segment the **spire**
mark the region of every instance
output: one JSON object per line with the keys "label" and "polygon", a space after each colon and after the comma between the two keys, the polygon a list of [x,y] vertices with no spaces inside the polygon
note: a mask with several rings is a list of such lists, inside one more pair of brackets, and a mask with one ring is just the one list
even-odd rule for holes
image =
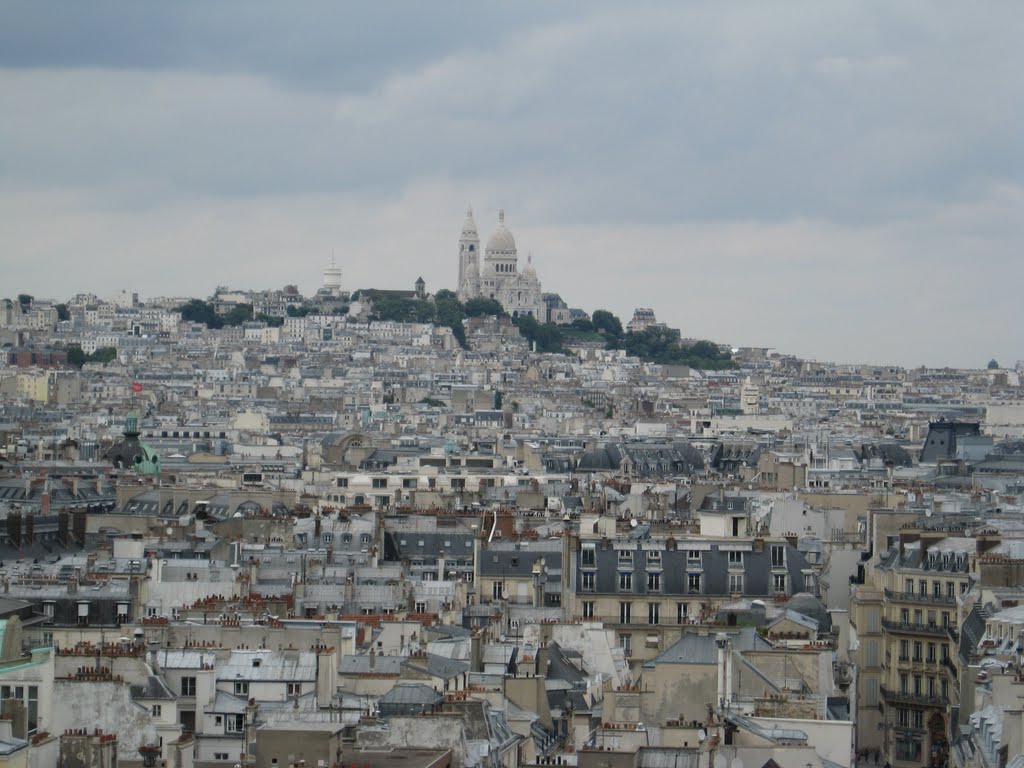
{"label": "spire", "polygon": [[505,214],[503,207],[501,210],[500,208],[498,214],[499,224],[504,224]]}
{"label": "spire", "polygon": [[462,230],[462,237],[467,238],[474,239],[478,237],[478,232],[473,213],[472,206],[468,204]]}

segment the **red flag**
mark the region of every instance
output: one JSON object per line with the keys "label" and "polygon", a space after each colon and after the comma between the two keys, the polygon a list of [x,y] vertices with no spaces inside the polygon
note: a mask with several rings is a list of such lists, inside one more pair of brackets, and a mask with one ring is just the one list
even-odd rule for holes
{"label": "red flag", "polygon": [[143,391],[143,386],[141,382],[135,381],[132,384],[132,391],[135,393],[139,393]]}

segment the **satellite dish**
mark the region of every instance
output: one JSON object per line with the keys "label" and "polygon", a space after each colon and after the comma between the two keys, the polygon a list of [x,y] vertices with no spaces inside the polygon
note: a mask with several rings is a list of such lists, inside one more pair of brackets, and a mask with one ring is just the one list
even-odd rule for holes
{"label": "satellite dish", "polygon": [[501,596],[503,600],[507,600],[509,596],[508,590],[503,588],[501,592]]}
{"label": "satellite dish", "polygon": [[632,518],[630,521],[630,525],[632,528],[636,528],[638,526],[638,522],[636,518]]}
{"label": "satellite dish", "polygon": [[697,737],[698,735],[698,741],[702,743],[706,740],[707,736],[706,731],[702,729],[701,728],[698,732]]}
{"label": "satellite dish", "polygon": [[932,507],[931,509],[930,507],[925,509],[925,516],[927,517],[931,517],[933,513]]}
{"label": "satellite dish", "polygon": [[714,758],[714,768],[727,768],[727,759],[720,753]]}
{"label": "satellite dish", "polygon": [[738,756],[732,760],[730,768],[744,768],[742,760]]}

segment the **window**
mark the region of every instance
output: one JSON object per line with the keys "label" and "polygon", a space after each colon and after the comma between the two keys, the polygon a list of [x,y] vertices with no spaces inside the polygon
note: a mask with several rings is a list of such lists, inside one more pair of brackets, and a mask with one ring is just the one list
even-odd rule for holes
{"label": "window", "polygon": [[804,575],[804,591],[813,594],[815,593],[815,580],[813,574],[808,573]]}
{"label": "window", "polygon": [[161,705],[153,705],[151,708],[152,717],[157,718],[161,717],[162,709]]}
{"label": "window", "polygon": [[904,608],[901,609],[900,618],[901,623],[906,624],[910,624],[910,618],[909,609]]}
{"label": "window", "polygon": [[744,588],[744,573],[729,573],[729,589],[731,593],[742,593]]}
{"label": "window", "polygon": [[922,688],[922,675],[913,675],[913,692],[915,696],[921,696]]}
{"label": "window", "polygon": [[181,677],[181,696],[195,697],[196,693],[196,677],[192,676]]}
{"label": "window", "polygon": [[900,640],[900,644],[899,661],[909,661],[909,641],[904,639],[905,640]]}
{"label": "window", "polygon": [[946,597],[949,599],[954,599],[956,595],[955,588],[955,582],[951,581],[946,581]]}
{"label": "window", "polygon": [[897,725],[904,728],[909,726],[909,710],[905,707],[898,707],[896,710],[896,719]]}
{"label": "window", "polygon": [[348,488],[348,478],[340,477],[337,480],[337,487],[342,488]]}
{"label": "window", "polygon": [[869,706],[877,706],[878,702],[878,680],[873,678],[866,679],[866,704]]}
{"label": "window", "polygon": [[620,602],[619,607],[619,623],[626,624],[631,622],[631,602]]}
{"label": "window", "polygon": [[929,642],[927,648],[927,662],[933,665],[936,661],[936,647],[937,647],[935,642]]}
{"label": "window", "polygon": [[949,659],[949,648],[947,643],[943,643],[941,647],[941,658],[943,662],[947,662]]}
{"label": "window", "polygon": [[907,674],[901,672],[900,677],[900,694],[907,694],[908,690],[909,678]]}
{"label": "window", "polygon": [[77,607],[78,613],[78,625],[88,625],[89,619],[89,603],[79,603]]}
{"label": "window", "polygon": [[688,574],[688,591],[692,593],[701,593],[701,574]]}
{"label": "window", "polygon": [[417,489],[417,482],[418,482],[416,478],[407,478],[403,480],[403,488],[408,489]]}
{"label": "window", "polygon": [[688,617],[688,604],[681,602],[677,604],[677,624],[683,624]]}
{"label": "window", "polygon": [[581,553],[581,567],[596,567],[596,546],[593,544],[584,544]]}
{"label": "window", "polygon": [[633,552],[630,550],[618,550],[618,562],[620,566],[632,566],[633,560]]}
{"label": "window", "polygon": [[948,680],[944,678],[940,682],[941,696],[944,700],[948,700],[949,694]]}
{"label": "window", "polygon": [[302,682],[288,682],[286,688],[286,693],[288,697],[295,696],[300,696],[302,692]]}
{"label": "window", "polygon": [[11,699],[17,700],[24,705],[27,723],[28,734],[32,735],[37,732],[38,724],[38,686],[33,685],[27,686],[19,685],[15,686],[3,685],[0,689],[0,700],[5,701]]}
{"label": "window", "polygon": [[414,612],[416,613],[423,614],[427,612],[427,606],[426,602],[421,601],[417,601],[414,605]]}
{"label": "window", "polygon": [[651,592],[659,592],[661,588],[661,573],[648,573],[647,583],[648,591]]}
{"label": "window", "polygon": [[921,743],[920,739],[902,737],[898,737],[896,743],[895,756],[897,760],[919,762],[921,755]]}
{"label": "window", "polygon": [[619,573],[619,589],[623,591],[632,591],[632,573],[627,572]]}
{"label": "window", "polygon": [[728,551],[728,562],[730,567],[737,567],[742,568],[743,562],[743,553],[738,551]]}
{"label": "window", "polygon": [[922,642],[916,640],[913,645],[913,662],[918,663],[922,661]]}
{"label": "window", "polygon": [[646,559],[648,567],[661,567],[662,561],[662,552],[659,550],[651,550],[646,553]]}
{"label": "window", "polygon": [[942,628],[948,628],[950,621],[950,616],[949,612],[944,611],[942,614]]}
{"label": "window", "polygon": [[631,635],[627,634],[620,634],[618,640],[619,638],[619,645],[622,649],[626,657],[629,657],[631,654]]}
{"label": "window", "polygon": [[773,591],[776,593],[786,593],[786,574],[773,574]]}
{"label": "window", "polygon": [[592,572],[585,572],[581,574],[581,590],[585,592],[591,592],[595,591],[595,574]]}
{"label": "window", "polygon": [[923,722],[923,710],[913,710],[912,715],[911,722],[913,727],[917,729],[921,729],[924,727]]}
{"label": "window", "polygon": [[648,624],[658,624],[660,621],[660,605],[657,603],[648,603]]}
{"label": "window", "polygon": [[372,488],[377,489],[387,488],[387,478],[372,478]]}
{"label": "window", "polygon": [[914,609],[914,624],[918,625],[920,626],[923,622],[923,613],[921,609]]}
{"label": "window", "polygon": [[878,667],[878,641],[871,639],[869,640],[865,640],[865,647],[866,667]]}
{"label": "window", "polygon": [[773,568],[780,568],[785,566],[785,550],[783,545],[771,545],[771,563]]}
{"label": "window", "polygon": [[932,586],[932,593],[935,598],[941,598],[942,594],[942,583],[939,581],[933,581]]}
{"label": "window", "polygon": [[234,691],[235,695],[248,696],[249,690],[249,683],[246,681],[234,681]]}
{"label": "window", "polygon": [[701,561],[701,552],[698,550],[688,550],[687,559],[688,565],[700,565]]}
{"label": "window", "polygon": [[214,757],[215,760],[225,761],[229,759],[229,753],[215,752]]}
{"label": "window", "polygon": [[928,585],[927,580],[921,579],[919,582],[919,594],[922,596],[927,596],[928,592]]}
{"label": "window", "polygon": [[582,603],[583,613],[583,618],[590,619],[594,618],[594,607],[595,605],[593,601],[585,601]]}
{"label": "window", "polygon": [[493,599],[497,600],[502,598],[503,594],[504,587],[503,582],[499,581],[492,582],[492,595]]}
{"label": "window", "polygon": [[905,579],[905,586],[904,591],[908,594],[913,594],[914,590],[914,583],[913,579],[907,578],[909,579]]}
{"label": "window", "polygon": [[225,733],[240,733],[244,731],[244,714],[232,714],[225,717]]}
{"label": "window", "polygon": [[118,623],[124,623],[128,621],[129,611],[129,607],[128,603],[117,603],[117,619]]}

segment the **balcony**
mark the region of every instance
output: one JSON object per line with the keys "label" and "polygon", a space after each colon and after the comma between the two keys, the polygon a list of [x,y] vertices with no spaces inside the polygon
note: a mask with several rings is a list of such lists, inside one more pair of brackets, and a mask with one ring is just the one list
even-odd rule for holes
{"label": "balcony", "polygon": [[958,677],[958,671],[957,667],[953,661],[952,657],[948,656],[943,658],[941,662],[942,666],[947,669],[954,679]]}
{"label": "balcony", "polygon": [[902,692],[893,690],[884,686],[880,686],[882,697],[887,701],[895,703],[937,708],[944,708],[948,707],[949,702],[948,698],[937,695],[932,696],[921,694],[914,694],[910,692]]}
{"label": "balcony", "polygon": [[947,627],[933,623],[928,624],[908,622],[896,621],[882,618],[882,624],[883,628],[891,632],[916,635],[922,634],[940,637],[947,637],[947,633],[955,642],[956,638],[956,631],[955,627],[951,625]]}
{"label": "balcony", "polygon": [[952,606],[956,606],[956,598],[943,595],[926,594],[922,594],[915,592],[901,592],[888,589],[884,590],[885,597],[889,600],[922,604]]}

